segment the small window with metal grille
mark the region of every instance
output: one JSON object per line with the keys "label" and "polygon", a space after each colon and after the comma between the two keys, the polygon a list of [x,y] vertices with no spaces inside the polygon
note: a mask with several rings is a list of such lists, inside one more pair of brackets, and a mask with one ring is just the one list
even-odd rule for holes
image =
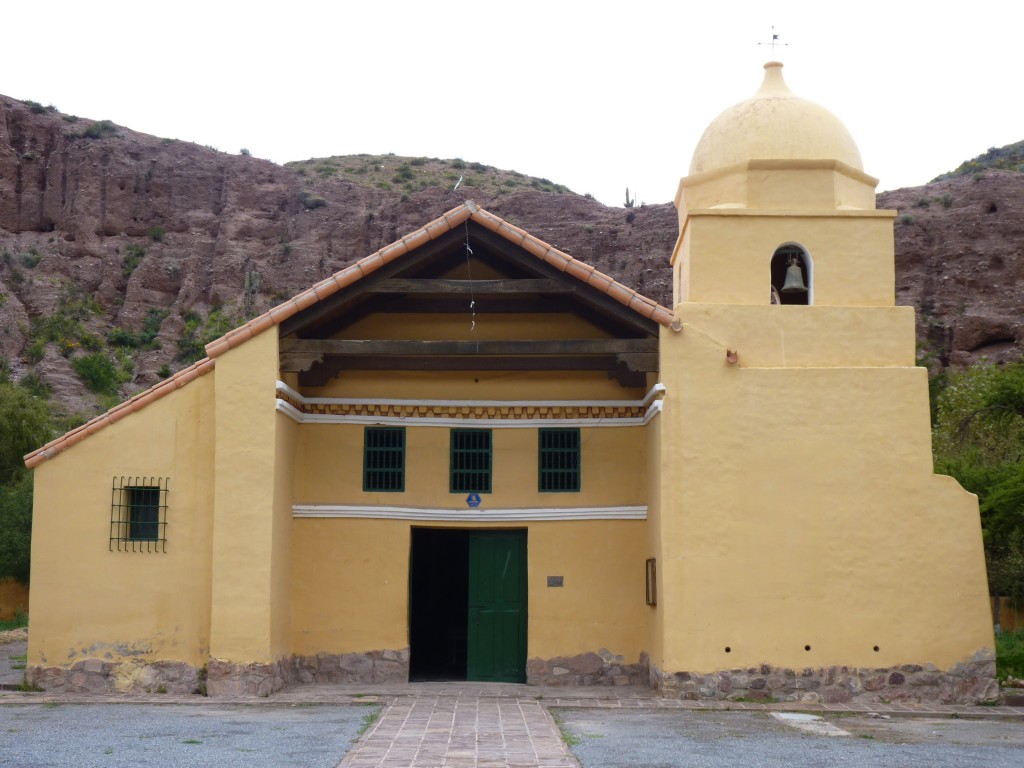
{"label": "small window with metal grille", "polygon": [[109,548],[112,552],[116,544],[117,551],[150,552],[166,552],[167,498],[169,491],[167,478],[145,477],[122,477],[113,477]]}
{"label": "small window with metal grille", "polygon": [[580,454],[580,430],[573,428],[545,428],[539,430],[539,478],[538,487],[540,492],[579,492],[581,487]]}
{"label": "small window with metal grille", "polygon": [[404,491],[405,440],[405,427],[365,427],[364,432],[364,454],[363,491],[400,492]]}
{"label": "small window with metal grille", "polygon": [[452,429],[451,434],[451,460],[450,493],[491,493],[492,457],[492,434],[490,429]]}

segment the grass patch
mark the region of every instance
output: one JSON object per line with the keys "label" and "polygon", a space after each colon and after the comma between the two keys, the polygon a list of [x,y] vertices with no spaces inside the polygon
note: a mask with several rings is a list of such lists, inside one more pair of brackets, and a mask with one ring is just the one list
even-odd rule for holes
{"label": "grass patch", "polygon": [[23,611],[17,611],[13,619],[0,620],[0,631],[5,631],[28,627],[28,613]]}
{"label": "grass patch", "polygon": [[357,733],[357,738],[365,734],[374,724],[378,720],[380,715],[380,710],[365,714],[363,718],[359,729]]}
{"label": "grass patch", "polygon": [[1001,682],[1008,677],[1024,680],[1024,628],[1012,631],[1002,631],[996,635],[997,677]]}
{"label": "grass patch", "polygon": [[554,721],[558,728],[562,739],[565,744],[571,748],[582,744],[582,738],[568,730],[564,722],[558,712],[552,711],[551,713]]}

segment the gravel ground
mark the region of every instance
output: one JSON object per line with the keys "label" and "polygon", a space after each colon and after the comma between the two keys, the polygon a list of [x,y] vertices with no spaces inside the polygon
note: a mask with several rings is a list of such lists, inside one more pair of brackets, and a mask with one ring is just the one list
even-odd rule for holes
{"label": "gravel ground", "polygon": [[636,712],[585,710],[558,710],[555,714],[565,732],[571,734],[572,750],[584,768],[754,768],[820,768],[824,766],[855,766],[859,768],[962,768],[969,765],[990,768],[1020,768],[1024,763],[1024,725],[1018,722],[901,718],[879,720],[857,717],[828,717],[826,721],[851,735],[833,736],[810,734],[762,713],[730,712]]}
{"label": "gravel ground", "polygon": [[366,721],[381,711],[379,706],[214,705],[108,705],[44,704],[40,705],[5,705],[0,708],[0,766],[22,768],[93,768],[126,768],[133,766],[242,768],[290,766],[333,768],[340,762]]}

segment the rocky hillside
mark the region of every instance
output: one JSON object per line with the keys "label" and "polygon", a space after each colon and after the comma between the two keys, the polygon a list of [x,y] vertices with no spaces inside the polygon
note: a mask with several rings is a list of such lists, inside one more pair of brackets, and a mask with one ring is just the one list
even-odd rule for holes
{"label": "rocky hillside", "polygon": [[[200,357],[203,343],[469,198],[663,303],[671,301],[668,259],[676,237],[677,219],[672,204],[612,209],[550,181],[459,160],[362,156],[323,158],[280,166],[244,155],[229,155],[188,143],[140,134],[106,121],[79,119],[42,106],[0,97],[0,379],[10,378],[62,405],[69,415],[89,416]],[[920,335],[936,360],[959,365],[985,355],[996,360],[1019,356],[1018,295],[1024,285],[1021,239],[1024,173],[988,171],[880,195],[879,207],[897,207],[898,300],[920,307]]]}

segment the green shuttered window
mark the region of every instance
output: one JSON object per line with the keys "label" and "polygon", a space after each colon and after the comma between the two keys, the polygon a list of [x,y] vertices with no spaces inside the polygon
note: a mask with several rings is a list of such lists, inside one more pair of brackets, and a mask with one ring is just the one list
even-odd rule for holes
{"label": "green shuttered window", "polygon": [[581,483],[580,460],[580,430],[571,428],[559,429],[539,429],[539,478],[538,487],[540,492],[579,492]]}
{"label": "green shuttered window", "polygon": [[452,429],[451,434],[451,462],[450,493],[491,493],[492,455],[492,434],[490,429]]}
{"label": "green shuttered window", "polygon": [[405,445],[405,427],[366,427],[364,431],[364,458],[363,491],[400,492],[404,491]]}

